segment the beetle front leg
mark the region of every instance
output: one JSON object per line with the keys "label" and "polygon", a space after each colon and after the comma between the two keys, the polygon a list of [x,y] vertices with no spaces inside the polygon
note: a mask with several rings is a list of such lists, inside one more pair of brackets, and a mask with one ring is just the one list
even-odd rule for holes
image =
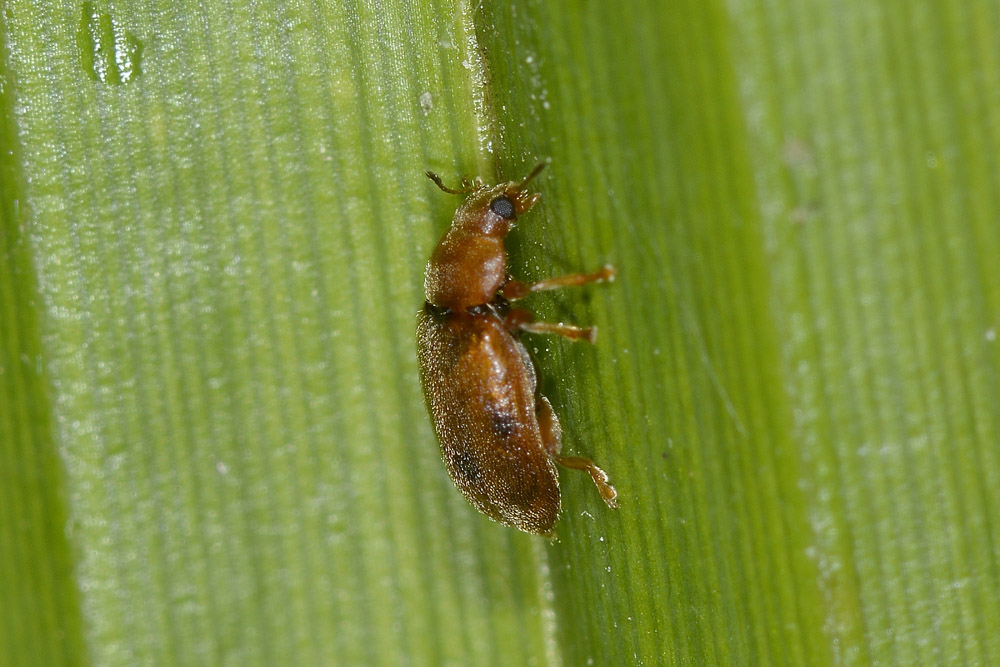
{"label": "beetle front leg", "polygon": [[597,282],[612,282],[616,274],[615,268],[610,265],[606,265],[594,273],[578,273],[545,279],[534,283],[526,283],[516,280],[508,280],[499,291],[505,299],[511,301],[523,298],[529,294],[534,292],[551,290]]}
{"label": "beetle front leg", "polygon": [[581,327],[569,324],[559,323],[535,322],[533,313],[525,309],[517,308],[508,312],[504,319],[505,326],[512,331],[518,330],[542,334],[557,334],[573,340],[585,340],[592,343],[596,342],[597,328],[593,326],[589,327]]}

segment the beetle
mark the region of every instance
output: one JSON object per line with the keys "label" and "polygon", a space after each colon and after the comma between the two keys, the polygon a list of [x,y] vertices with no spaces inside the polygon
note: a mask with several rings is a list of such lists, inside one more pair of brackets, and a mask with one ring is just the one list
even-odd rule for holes
{"label": "beetle", "polygon": [[522,332],[562,335],[572,340],[596,341],[596,328],[536,321],[530,310],[513,307],[512,303],[535,292],[614,280],[615,270],[610,264],[593,273],[576,273],[527,284],[508,275],[504,240],[519,218],[539,201],[541,194],[529,192],[527,185],[547,164],[542,161],[524,180],[489,186],[463,178],[461,188],[449,189],[433,171],[425,174],[445,193],[466,195],[451,224],[434,249],[425,269],[425,304],[418,316],[416,336],[421,385],[442,456],[453,482],[473,506],[493,520],[529,533],[551,535],[561,505],[557,465],[588,471],[607,506],[617,508],[617,493],[605,472],[589,459],[561,455],[561,427],[549,401],[537,391],[536,371],[525,347],[516,335]]}

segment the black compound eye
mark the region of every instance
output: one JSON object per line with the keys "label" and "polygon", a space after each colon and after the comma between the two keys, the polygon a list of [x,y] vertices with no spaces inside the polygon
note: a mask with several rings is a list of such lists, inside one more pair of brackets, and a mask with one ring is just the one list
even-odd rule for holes
{"label": "black compound eye", "polygon": [[500,196],[491,201],[490,206],[491,211],[497,215],[507,220],[517,220],[516,212],[514,204],[511,199],[506,196]]}

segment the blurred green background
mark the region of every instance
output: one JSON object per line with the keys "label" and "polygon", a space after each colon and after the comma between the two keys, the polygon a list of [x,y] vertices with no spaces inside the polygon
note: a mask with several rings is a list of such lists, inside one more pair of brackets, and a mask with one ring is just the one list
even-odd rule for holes
{"label": "blurred green background", "polygon": [[[831,2],[517,0],[505,3],[279,0],[180,2],[6,0],[0,20],[0,662],[4,665],[703,665],[1000,665],[1000,177],[1000,5],[991,1]],[[614,262],[620,277],[614,285],[534,296],[528,304],[544,317],[600,326],[597,346],[525,336],[563,426],[566,452],[594,457],[613,476],[622,508],[608,511],[585,475],[563,472],[564,513],[553,542],[502,528],[475,512],[454,489],[441,462],[419,393],[413,335],[424,263],[458,203],[422,175],[516,179],[545,156],[553,161],[536,183],[545,196],[510,239],[512,273],[529,280]]]}

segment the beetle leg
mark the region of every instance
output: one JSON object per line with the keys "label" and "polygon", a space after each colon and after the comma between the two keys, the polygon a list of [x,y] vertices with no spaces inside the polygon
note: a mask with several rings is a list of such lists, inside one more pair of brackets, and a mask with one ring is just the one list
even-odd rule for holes
{"label": "beetle leg", "polygon": [[556,457],[561,449],[561,426],[549,400],[544,396],[540,395],[536,395],[536,416],[541,433],[543,445],[545,449],[550,456]]}
{"label": "beetle leg", "polygon": [[541,433],[543,445],[548,453],[557,464],[568,468],[588,471],[606,504],[612,508],[617,508],[617,491],[609,482],[608,475],[589,459],[578,457],[564,457],[558,455],[561,448],[561,440],[562,430],[556,414],[547,398],[541,395],[536,395],[536,414]]}
{"label": "beetle leg", "polygon": [[586,340],[592,343],[596,341],[597,327],[581,327],[569,324],[559,323],[535,322],[533,313],[525,309],[516,308],[508,312],[504,319],[505,326],[512,331],[520,330],[532,333],[547,334],[558,334],[573,340]]}
{"label": "beetle leg", "polygon": [[570,457],[554,456],[553,458],[557,464],[568,468],[588,471],[606,504],[613,509],[618,508],[617,499],[617,492],[613,486],[609,483],[609,479],[607,474],[591,460],[579,457]]}
{"label": "beetle leg", "polygon": [[612,282],[616,274],[615,268],[610,265],[605,265],[599,270],[590,274],[579,273],[550,278],[533,283],[526,283],[515,280],[508,280],[499,291],[506,300],[516,300],[524,297],[533,292],[550,290],[573,286],[578,286],[594,282]]}

